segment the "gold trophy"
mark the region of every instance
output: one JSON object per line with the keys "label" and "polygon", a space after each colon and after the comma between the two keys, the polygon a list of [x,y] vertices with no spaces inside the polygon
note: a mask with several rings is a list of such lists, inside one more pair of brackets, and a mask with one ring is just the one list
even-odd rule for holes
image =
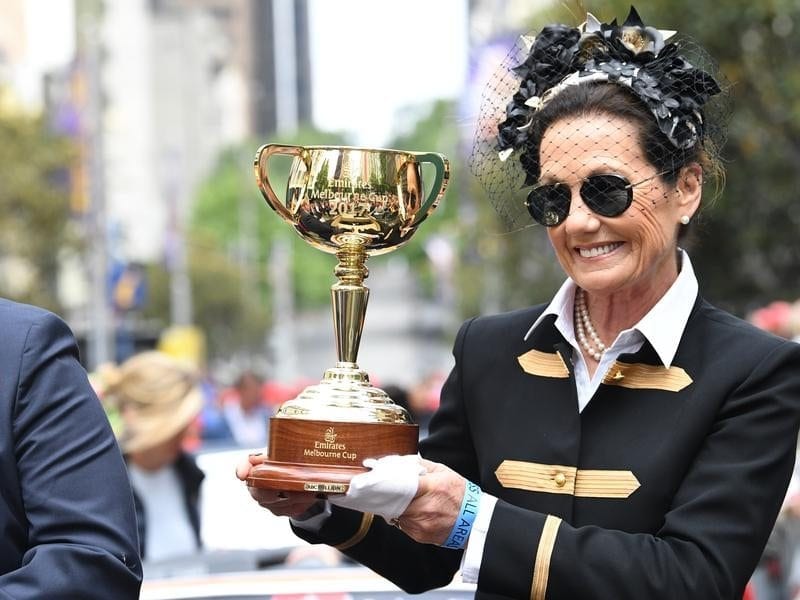
{"label": "gold trophy", "polygon": [[[271,420],[267,457],[250,471],[247,486],[277,490],[328,493],[346,493],[352,476],[366,471],[362,460],[394,454],[412,454],[417,452],[418,430],[405,409],[395,404],[385,392],[371,385],[367,373],[358,367],[357,358],[369,293],[363,282],[369,273],[365,263],[368,256],[388,253],[407,243],[423,220],[434,210],[445,191],[449,176],[449,162],[441,154],[336,146],[299,146],[268,144],[258,150],[255,160],[255,176],[266,202],[312,246],[337,256],[339,262],[333,271],[339,281],[331,287],[332,304],[338,363],[326,371],[321,382],[302,391],[297,397],[282,404]],[[277,196],[269,180],[269,159],[276,154],[293,157],[284,201]],[[423,191],[422,168],[424,162],[434,166],[435,174],[428,194]]]}

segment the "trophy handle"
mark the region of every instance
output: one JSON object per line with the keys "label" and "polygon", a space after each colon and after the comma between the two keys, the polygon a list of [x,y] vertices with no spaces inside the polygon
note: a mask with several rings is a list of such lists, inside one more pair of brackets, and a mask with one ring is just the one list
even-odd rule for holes
{"label": "trophy handle", "polygon": [[269,180],[268,171],[268,162],[270,157],[277,154],[303,158],[306,150],[303,146],[271,144],[265,144],[257,150],[254,162],[254,166],[257,183],[268,205],[274,210],[286,221],[293,225],[292,213],[278,197],[275,193]]}
{"label": "trophy handle", "polygon": [[449,162],[443,155],[436,153],[412,153],[418,162],[422,163],[426,162],[432,164],[435,168],[436,173],[435,178],[425,202],[420,208],[414,221],[412,227],[417,225],[423,221],[437,206],[445,191],[449,180]]}

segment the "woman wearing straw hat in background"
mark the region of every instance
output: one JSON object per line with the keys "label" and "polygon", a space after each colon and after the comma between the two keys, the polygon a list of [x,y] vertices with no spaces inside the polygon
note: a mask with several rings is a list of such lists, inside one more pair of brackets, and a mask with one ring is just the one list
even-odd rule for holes
{"label": "woman wearing straw hat in background", "polygon": [[201,549],[199,505],[200,486],[204,476],[192,457],[183,450],[183,444],[190,426],[202,408],[202,395],[198,386],[199,374],[186,363],[156,351],[148,351],[131,357],[117,368],[107,368],[103,373],[105,401],[118,408],[122,422],[119,442],[126,461],[134,495],[142,560],[151,561],[192,554]]}
{"label": "woman wearing straw hat in background", "polygon": [[[469,320],[459,329],[454,348],[455,363],[418,456],[386,457],[370,463],[371,471],[353,479],[347,494],[316,501],[312,496],[250,488],[256,500],[274,513],[291,516],[296,533],[307,540],[331,544],[410,591],[445,585],[460,568],[463,580],[477,583],[477,598],[664,600],[740,600],[775,520],[792,471],[800,416],[800,346],[762,331],[704,301],[687,252],[678,245],[700,208],[703,180],[715,174],[714,102],[724,95],[711,66],[700,68],[685,56],[690,47],[643,23],[633,8],[624,24],[602,23],[590,15],[580,28],[552,24],[519,45],[520,54],[508,66],[515,83],[489,93],[489,112],[479,124],[474,169],[500,212],[515,227],[532,221],[543,226],[567,279],[549,304]],[[236,474],[246,478],[249,465],[242,463]]]}

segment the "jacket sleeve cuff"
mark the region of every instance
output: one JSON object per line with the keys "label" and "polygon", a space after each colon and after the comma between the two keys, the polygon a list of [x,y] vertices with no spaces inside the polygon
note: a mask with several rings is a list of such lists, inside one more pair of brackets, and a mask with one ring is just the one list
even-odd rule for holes
{"label": "jacket sleeve cuff", "polygon": [[[482,565],[478,580],[478,588],[487,592],[500,595],[535,600],[544,600],[546,596],[552,558],[557,542],[557,534],[562,520],[558,517],[530,511],[517,507],[498,499],[494,509],[484,548]],[[521,567],[529,573],[529,577],[519,577]],[[530,535],[520,536],[520,530],[525,530]]]}
{"label": "jacket sleeve cuff", "polygon": [[330,516],[315,527],[308,527],[306,522],[298,522],[292,521],[291,525],[294,532],[299,537],[311,543],[323,543],[335,547],[340,550],[344,550],[357,544],[365,537],[373,521],[373,513],[363,513],[331,505]]}

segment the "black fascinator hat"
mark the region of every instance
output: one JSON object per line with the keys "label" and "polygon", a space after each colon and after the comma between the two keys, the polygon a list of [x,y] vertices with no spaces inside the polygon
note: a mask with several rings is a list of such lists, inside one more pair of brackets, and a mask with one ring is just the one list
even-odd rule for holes
{"label": "black fascinator hat", "polygon": [[645,24],[632,6],[622,25],[615,20],[604,24],[589,13],[579,27],[556,24],[546,25],[535,35],[523,35],[492,77],[483,95],[471,160],[472,171],[483,184],[492,203],[509,229],[516,229],[531,222],[524,205],[524,189],[535,184],[539,177],[538,150],[530,141],[538,116],[548,103],[568,88],[588,83],[617,84],[629,90],[652,115],[665,139],[664,144],[680,154],[698,149],[714,156],[724,142],[724,127],[729,111],[727,90],[717,65],[699,45],[674,31],[658,29]]}

